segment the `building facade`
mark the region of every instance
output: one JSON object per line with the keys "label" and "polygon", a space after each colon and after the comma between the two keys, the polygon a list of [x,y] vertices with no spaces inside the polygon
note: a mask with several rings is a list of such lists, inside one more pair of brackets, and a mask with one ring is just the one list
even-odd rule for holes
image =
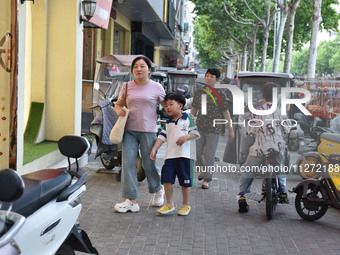
{"label": "building facade", "polygon": [[184,16],[184,25],[183,38],[185,46],[185,50],[184,67],[191,70],[192,69],[197,67],[198,63],[199,63],[197,58],[198,54],[198,53],[194,46],[193,37],[194,24],[194,19],[196,15],[193,12],[194,8],[194,4],[188,0],[185,1]]}
{"label": "building facade", "polygon": [[[95,68],[95,60],[107,54],[143,54],[149,57],[158,67],[167,66],[175,67],[182,65],[185,52],[185,46],[182,36],[184,28],[183,12],[185,4],[185,0],[98,0],[95,14],[104,20],[105,25],[90,20],[84,21],[82,6],[82,0],[70,1],[66,0],[24,1],[11,0],[2,2],[0,28],[1,67],[0,106],[1,111],[0,132],[0,169],[8,168],[10,164],[21,174],[38,170],[53,164],[59,158],[53,157],[41,164],[29,165],[24,163],[24,135],[35,109],[33,105],[40,105],[42,111],[38,113],[40,121],[34,139],[34,144],[43,141],[57,141],[64,135],[81,135],[82,102],[84,97],[84,83],[91,87]],[[109,5],[108,9],[102,7]],[[13,37],[17,30],[17,36]]]}
{"label": "building facade", "polygon": [[113,0],[108,29],[104,30],[89,26],[84,29],[84,48],[83,79],[92,80],[94,71],[95,59],[110,54],[129,54],[133,55],[142,54],[150,58],[159,67],[167,66],[176,67],[183,62],[185,54],[185,47],[183,37],[185,0]]}

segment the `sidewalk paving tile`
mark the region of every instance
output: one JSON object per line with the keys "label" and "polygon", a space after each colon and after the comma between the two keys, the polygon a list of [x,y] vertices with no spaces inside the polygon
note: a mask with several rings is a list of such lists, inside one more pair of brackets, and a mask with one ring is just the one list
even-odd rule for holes
{"label": "sidewalk paving tile", "polygon": [[[99,159],[95,160],[92,153],[88,165],[83,168],[90,173],[87,185],[87,190],[82,198],[83,208],[79,218],[80,227],[88,233],[93,244],[98,250],[100,255],[137,254],[201,254],[205,255],[212,254],[332,254],[338,254],[340,249],[340,211],[331,208],[327,211],[326,215],[316,222],[309,222],[300,218],[296,212],[294,204],[295,194],[289,194],[290,205],[278,205],[272,220],[266,220],[264,203],[247,199],[250,209],[248,213],[240,214],[237,210],[238,175],[227,173],[215,173],[210,190],[201,190],[201,183],[197,179],[197,174],[191,191],[190,204],[192,209],[189,215],[184,217],[178,216],[177,212],[182,203],[181,189],[176,181],[174,188],[174,201],[177,210],[173,213],[168,215],[158,215],[156,207],[151,206],[152,195],[148,193],[146,180],[138,184],[140,196],[138,200],[140,207],[140,212],[122,214],[113,212],[115,203],[122,202],[121,193],[121,183],[117,181],[114,173],[97,173],[98,169],[103,168]],[[288,179],[287,184],[289,191],[300,181],[298,177],[293,180]],[[261,179],[255,179],[252,192],[258,192],[261,188]],[[163,159],[157,159],[156,164],[161,167]]]}

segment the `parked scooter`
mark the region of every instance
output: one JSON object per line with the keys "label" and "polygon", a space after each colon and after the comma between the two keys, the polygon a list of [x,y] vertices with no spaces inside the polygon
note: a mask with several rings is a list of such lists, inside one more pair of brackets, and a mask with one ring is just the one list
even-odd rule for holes
{"label": "parked scooter", "polygon": [[[97,149],[95,159],[99,156],[103,165],[106,169],[111,170],[115,167],[119,169],[116,172],[116,177],[117,181],[120,181],[121,177],[122,151],[121,144],[115,144],[111,142],[109,138],[111,130],[118,119],[118,116],[114,108],[114,104],[118,99],[119,93],[127,74],[127,73],[114,75],[115,79],[110,82],[108,88],[103,92],[99,83],[94,83],[94,90],[97,94],[97,103],[92,107],[94,118],[90,125],[90,132],[96,137]],[[136,165],[137,169],[137,178],[141,183],[145,178],[145,173],[142,167],[142,161],[140,156],[138,156]]]}
{"label": "parked scooter", "polygon": [[311,221],[320,219],[327,211],[329,206],[340,209],[340,152],[340,134],[331,134],[327,133],[321,135],[321,142],[318,147],[318,151],[320,154],[320,162],[315,165],[306,165],[317,170],[322,176],[320,180],[312,179],[305,180],[299,183],[293,190],[296,194],[295,205],[297,212],[303,219]]}
{"label": "parked scooter", "polygon": [[[94,119],[90,125],[90,131],[95,137],[97,145],[97,150],[95,156],[96,159],[99,156],[102,163],[105,168],[109,170],[113,169],[115,167],[121,168],[121,157],[122,153],[121,149],[121,145],[115,144],[112,143],[109,138],[110,132],[118,118],[118,116],[114,110],[113,103],[109,100],[105,100],[96,105],[92,108],[94,115]],[[116,177],[119,182],[120,179],[120,172],[119,170]]]}
{"label": "parked scooter", "polygon": [[121,146],[111,142],[109,138],[110,132],[118,118],[118,116],[114,109],[114,104],[117,100],[123,82],[129,78],[129,74],[125,72],[112,75],[110,80],[101,80],[101,78],[104,74],[105,68],[105,64],[100,67],[102,68],[98,68],[99,72],[96,76],[98,80],[94,83],[93,98],[93,107],[92,107],[94,118],[90,125],[90,131],[95,137],[97,145],[97,150],[95,155],[95,159],[99,156],[103,165],[106,169],[111,170],[117,166],[118,170],[116,177],[119,182],[120,178],[121,158]]}
{"label": "parked scooter", "polygon": [[[330,135],[335,135],[339,134],[338,132],[329,128],[325,127],[315,127],[316,146],[314,152],[314,147],[308,152],[304,153],[297,159],[296,163],[297,171],[303,179],[318,179],[320,176],[320,172],[314,167],[311,166],[323,164],[327,161],[321,155],[329,150],[322,141],[325,140],[324,137]],[[336,153],[332,149],[332,153]]]}
{"label": "parked scooter", "polygon": [[[89,238],[85,231],[78,228],[77,220],[82,208],[80,198],[86,189],[85,184],[88,177],[87,173],[82,174],[82,176],[73,183],[71,174],[67,171],[60,169],[46,169],[20,176],[14,170],[8,169],[0,171],[0,201],[3,202],[0,213],[0,254],[23,255],[41,254],[48,255],[52,254],[61,255],[71,255],[78,251],[84,252],[90,254],[98,254],[98,251],[93,247]],[[87,140],[82,137],[71,136],[70,140],[65,139],[63,143],[69,147],[72,152],[78,155],[82,155],[88,150],[89,146]],[[75,146],[74,141],[78,141],[81,146]]]}
{"label": "parked scooter", "polygon": [[318,132],[320,129],[321,128],[326,126],[326,122],[325,119],[322,119],[318,117],[308,116],[307,116],[302,113],[295,113],[293,118],[297,121],[303,131],[305,136],[308,137],[315,139],[317,139]]}

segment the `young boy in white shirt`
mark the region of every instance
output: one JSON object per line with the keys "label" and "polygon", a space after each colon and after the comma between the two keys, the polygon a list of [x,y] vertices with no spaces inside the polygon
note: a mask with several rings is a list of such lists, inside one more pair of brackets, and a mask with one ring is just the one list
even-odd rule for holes
{"label": "young boy in white shirt", "polygon": [[183,203],[180,210],[177,213],[184,216],[189,214],[191,208],[189,205],[190,190],[193,183],[193,174],[194,146],[192,146],[190,140],[199,138],[199,134],[196,126],[189,114],[181,112],[185,104],[185,99],[181,94],[175,93],[170,93],[164,99],[166,113],[171,117],[164,126],[158,137],[149,157],[154,161],[156,153],[163,143],[167,141],[167,148],[164,165],[162,169],[161,177],[164,187],[167,203],[157,211],[161,214],[167,214],[173,212],[175,209],[173,201],[173,185],[177,176],[179,183],[182,188]]}

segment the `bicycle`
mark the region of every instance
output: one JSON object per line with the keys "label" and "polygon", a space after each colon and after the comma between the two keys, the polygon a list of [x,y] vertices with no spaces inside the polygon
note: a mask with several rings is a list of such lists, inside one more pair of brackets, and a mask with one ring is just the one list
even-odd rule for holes
{"label": "bicycle", "polygon": [[[273,171],[275,166],[280,166],[280,162],[278,160],[279,152],[278,152],[274,150],[270,150],[268,154],[265,156],[265,160],[264,165],[268,167],[267,168],[264,184],[263,188],[262,197],[259,203],[265,200],[266,206],[266,216],[268,219],[272,219],[273,217],[274,212],[279,201],[279,191],[278,193],[279,185],[278,175],[277,171]],[[262,168],[262,173],[264,172]]]}

